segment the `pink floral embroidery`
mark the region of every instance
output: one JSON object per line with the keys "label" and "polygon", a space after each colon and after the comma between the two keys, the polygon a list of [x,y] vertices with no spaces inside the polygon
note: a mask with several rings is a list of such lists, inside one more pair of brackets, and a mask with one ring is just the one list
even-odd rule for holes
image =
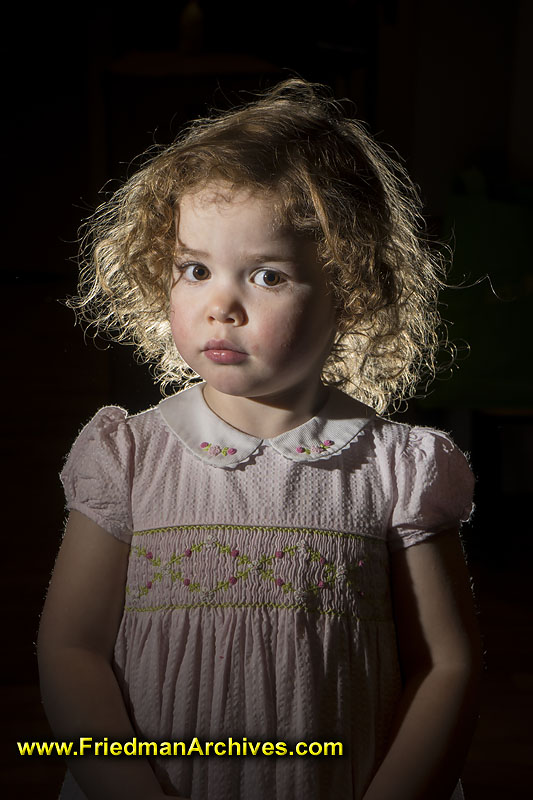
{"label": "pink floral embroidery", "polygon": [[235,558],[239,555],[239,551],[238,549],[234,549],[232,550],[230,555],[234,558]]}
{"label": "pink floral embroidery", "polygon": [[149,589],[153,588],[152,587],[152,581],[148,581],[146,584],[146,588]]}
{"label": "pink floral embroidery", "polygon": [[284,557],[284,552],[279,550],[277,552],[276,550],[275,557],[279,559],[280,559]]}
{"label": "pink floral embroidery", "polygon": [[189,548],[188,548],[184,551],[184,555],[187,557],[191,557],[192,553],[192,550]]}
{"label": "pink floral embroidery", "polygon": [[283,579],[278,577],[276,580],[276,584],[278,587],[282,587],[284,584],[284,583]]}
{"label": "pink floral embroidery", "polygon": [[296,452],[300,454],[318,454],[326,450],[334,444],[334,440],[327,439],[317,445],[313,445],[310,449],[303,446],[296,447]]}
{"label": "pink floral embroidery", "polygon": [[221,455],[225,456],[229,455],[233,455],[237,453],[237,449],[232,447],[221,447],[218,445],[210,443],[204,441],[200,444],[200,448],[210,453],[210,455],[216,456]]}
{"label": "pink floral embroidery", "polygon": [[231,576],[229,579],[229,583],[232,585],[234,585],[237,583],[237,579],[235,576]]}

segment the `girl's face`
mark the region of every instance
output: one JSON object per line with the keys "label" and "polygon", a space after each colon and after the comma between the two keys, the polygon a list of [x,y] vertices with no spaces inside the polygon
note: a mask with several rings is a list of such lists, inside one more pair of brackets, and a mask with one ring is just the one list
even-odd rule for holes
{"label": "girl's face", "polygon": [[314,245],[278,222],[272,197],[242,189],[232,190],[223,184],[211,184],[207,188],[185,195],[180,203],[174,283],[171,293],[171,329],[177,348],[186,363],[200,375],[211,389],[229,395],[254,398],[289,398],[311,381],[319,386],[322,367],[331,347],[334,333],[334,308]]}

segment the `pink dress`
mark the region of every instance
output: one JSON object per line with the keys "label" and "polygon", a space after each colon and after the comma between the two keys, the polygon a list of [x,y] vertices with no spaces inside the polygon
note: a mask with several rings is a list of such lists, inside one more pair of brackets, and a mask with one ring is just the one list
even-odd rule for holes
{"label": "pink dress", "polygon": [[[124,612],[115,647],[114,668],[139,739],[160,742],[222,742],[234,755],[178,755],[153,759],[153,767],[163,786],[196,800],[360,799],[382,757],[401,684],[389,585],[389,552],[415,544],[468,518],[472,507],[473,476],[463,455],[444,433],[388,421],[336,389],[320,413],[304,424],[268,441],[253,437],[228,425],[209,409],[198,384],[131,418],[119,407],[103,407],[79,434],[61,473],[69,509],[78,509],[118,539],[131,543]],[[296,743],[342,742],[343,756],[296,756]],[[236,741],[244,752],[244,740],[286,744],[286,755],[237,755]],[[71,776],[67,776],[61,797],[84,798]]]}

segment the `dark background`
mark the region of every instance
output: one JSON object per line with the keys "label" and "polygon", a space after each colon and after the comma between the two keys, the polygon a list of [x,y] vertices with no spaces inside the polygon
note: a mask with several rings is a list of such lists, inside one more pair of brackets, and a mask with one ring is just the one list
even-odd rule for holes
{"label": "dark background", "polygon": [[260,9],[252,3],[176,2],[171,6],[93,8],[61,12],[44,5],[6,12],[2,44],[4,132],[2,167],[6,224],[3,242],[5,411],[2,438],[5,494],[2,698],[4,713],[3,781],[16,797],[55,798],[64,768],[57,760],[17,758],[15,741],[52,737],[40,706],[34,645],[39,615],[64,522],[63,496],[57,473],[78,430],[103,404],[118,404],[135,413],[161,399],[148,368],[134,362],[132,348],[85,339],[73,316],[58,300],[75,291],[77,225],[139,162],[132,159],[154,143],[169,143],[186,120],[249,98],[248,93],[294,75],[328,84],[338,97],[347,97],[378,140],[397,149],[422,192],[430,233],[451,245],[456,253],[449,282],[463,287],[445,291],[442,312],[460,352],[456,366],[433,384],[429,397],[412,401],[402,419],[447,429],[469,454],[478,480],[475,517],[463,530],[487,657],[481,715],[464,774],[466,800],[525,798],[533,781],[529,732],[533,707],[532,629],[530,612],[533,424],[531,305],[533,286],[529,240],[532,225],[533,181],[531,85],[532,4],[526,0],[506,2],[395,0],[368,2],[332,0],[326,3],[270,2]]}

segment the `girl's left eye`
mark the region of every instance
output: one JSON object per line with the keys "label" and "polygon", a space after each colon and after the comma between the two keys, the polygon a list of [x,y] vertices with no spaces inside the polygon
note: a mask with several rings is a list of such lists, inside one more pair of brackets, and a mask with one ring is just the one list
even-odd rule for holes
{"label": "girl's left eye", "polygon": [[253,277],[254,281],[259,285],[268,288],[273,288],[279,285],[284,280],[281,274],[274,270],[264,269],[255,273]]}

